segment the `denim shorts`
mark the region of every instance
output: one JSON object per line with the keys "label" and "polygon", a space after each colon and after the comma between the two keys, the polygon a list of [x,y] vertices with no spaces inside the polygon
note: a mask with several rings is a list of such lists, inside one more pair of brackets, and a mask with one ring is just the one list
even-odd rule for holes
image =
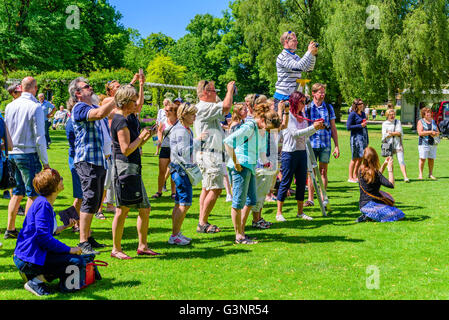
{"label": "denim shorts", "polygon": [[175,203],[181,206],[189,207],[192,205],[193,193],[193,188],[191,183],[186,173],[182,169],[178,168],[179,169],[171,170],[171,176],[176,186],[176,190]]}
{"label": "denim shorts", "polygon": [[251,170],[243,166],[241,172],[236,171],[235,168],[231,169],[232,189],[233,199],[232,204],[232,208],[238,210],[242,210],[246,206],[256,206],[257,202],[256,181],[256,177]]}
{"label": "denim shorts", "polygon": [[68,160],[70,170],[71,172],[72,178],[73,198],[78,199],[82,199],[83,197],[83,193],[82,191],[80,178],[74,166],[74,158],[69,156],[69,162]]}
{"label": "denim shorts", "polygon": [[10,159],[15,165],[17,169],[15,173],[16,182],[16,186],[13,190],[13,195],[18,196],[37,197],[38,195],[33,186],[33,180],[36,174],[42,171],[42,166],[37,153],[30,154],[9,154]]}
{"label": "denim shorts", "polygon": [[351,136],[350,141],[351,150],[352,154],[352,160],[359,159],[363,158],[364,150],[367,148],[368,144],[365,138],[361,135],[353,135],[355,136]]}
{"label": "denim shorts", "polygon": [[330,163],[331,149],[332,148],[328,147],[326,148],[321,148],[313,149],[314,151],[317,162],[326,164]]}

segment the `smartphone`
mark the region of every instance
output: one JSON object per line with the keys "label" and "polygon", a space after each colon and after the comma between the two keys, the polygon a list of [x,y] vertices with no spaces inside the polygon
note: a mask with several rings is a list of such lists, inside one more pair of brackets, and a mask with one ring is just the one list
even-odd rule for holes
{"label": "smartphone", "polygon": [[139,71],[139,75],[142,76],[143,76],[144,72],[143,74],[143,68],[140,68]]}
{"label": "smartphone", "polygon": [[234,96],[237,96],[238,94],[238,90],[235,84],[234,85]]}

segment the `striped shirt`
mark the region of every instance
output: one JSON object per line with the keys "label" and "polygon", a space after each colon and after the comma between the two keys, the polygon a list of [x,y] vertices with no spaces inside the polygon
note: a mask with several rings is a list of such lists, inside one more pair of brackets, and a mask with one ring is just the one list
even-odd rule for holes
{"label": "striped shirt", "polygon": [[72,110],[72,121],[75,134],[75,154],[74,163],[85,162],[101,167],[108,168],[105,158],[103,147],[104,144],[101,120],[97,121],[89,121],[88,115],[91,110],[99,107],[95,106],[91,106],[84,103],[77,103]]}
{"label": "striped shirt", "polygon": [[289,96],[296,90],[297,86],[296,80],[301,78],[301,72],[307,72],[313,70],[316,62],[316,57],[309,52],[306,53],[303,58],[302,58],[286,49],[278,56],[276,64],[277,68],[278,80],[276,84],[276,92],[275,97],[278,95]]}

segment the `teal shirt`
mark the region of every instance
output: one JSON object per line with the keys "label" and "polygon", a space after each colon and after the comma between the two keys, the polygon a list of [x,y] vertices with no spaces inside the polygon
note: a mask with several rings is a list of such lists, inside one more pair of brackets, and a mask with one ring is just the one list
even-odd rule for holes
{"label": "teal shirt", "polygon": [[[235,149],[236,158],[240,165],[249,169],[255,174],[256,165],[261,152],[266,152],[266,134],[261,136],[258,129],[257,124],[254,120],[248,120],[236,131],[227,137],[224,141],[225,144]],[[231,157],[227,163],[227,167],[232,168],[236,167]]]}

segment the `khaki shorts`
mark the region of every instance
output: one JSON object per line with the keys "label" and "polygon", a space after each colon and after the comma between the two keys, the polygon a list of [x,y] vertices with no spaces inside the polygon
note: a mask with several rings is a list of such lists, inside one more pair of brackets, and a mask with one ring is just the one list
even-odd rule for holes
{"label": "khaki shorts", "polygon": [[224,189],[224,185],[223,178],[224,180],[223,165],[223,158],[222,153],[198,152],[197,157],[197,162],[203,176],[202,184],[202,188],[208,191],[213,190]]}

